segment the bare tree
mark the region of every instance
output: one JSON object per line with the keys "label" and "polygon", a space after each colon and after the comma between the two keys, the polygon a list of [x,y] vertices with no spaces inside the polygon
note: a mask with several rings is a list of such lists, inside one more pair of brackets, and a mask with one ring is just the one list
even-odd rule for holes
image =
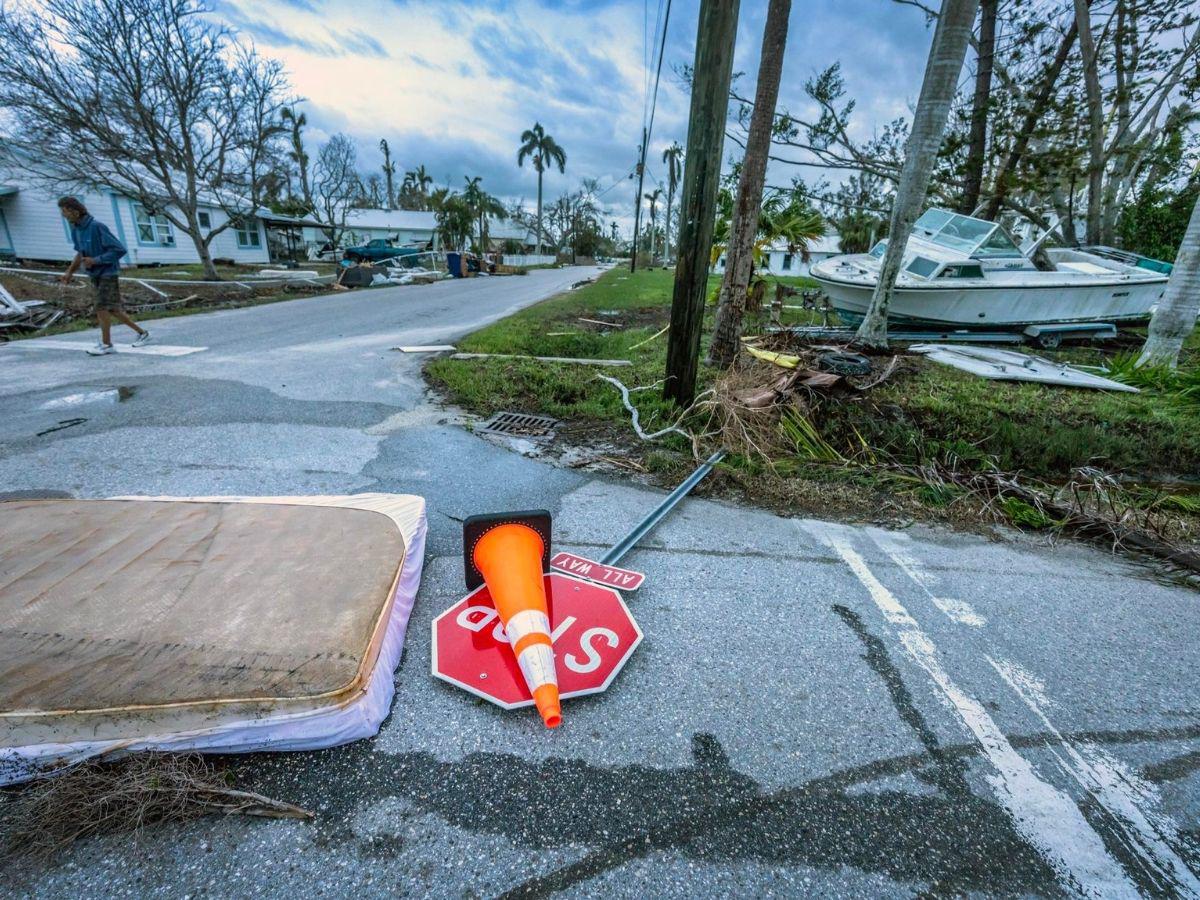
{"label": "bare tree", "polygon": [[[34,180],[60,190],[69,185],[81,190],[106,187],[129,196],[191,238],[208,279],[218,278],[209,247],[217,234],[257,213],[262,183],[282,132],[277,125],[288,98],[286,78],[280,65],[238,45],[229,31],[205,17],[199,0],[46,0],[35,9],[0,8],[0,106],[13,126],[7,138],[15,164]],[[222,208],[227,218],[202,227],[198,208],[208,205]]]}
{"label": "bare tree", "polygon": [[348,214],[362,191],[362,183],[358,173],[356,148],[353,140],[343,133],[333,135],[320,149],[312,172],[312,186],[315,204],[314,215],[333,246],[338,247],[345,233]]}
{"label": "bare tree", "polygon": [[1174,265],[1166,291],[1153,313],[1147,337],[1138,361],[1138,365],[1163,365],[1175,368],[1184,342],[1194,329],[1200,309],[1200,199],[1194,208]]}
{"label": "bare tree", "polygon": [[894,289],[913,224],[924,204],[929,183],[963,65],[979,0],[943,0],[909,140],[892,214],[887,248],[870,305],[857,332],[856,341],[870,346],[883,347],[887,346],[887,316]]}
{"label": "bare tree", "polygon": [[759,219],[788,29],[791,0],[771,0],[765,25],[754,107],[742,165],[726,254],[726,265],[709,353],[709,363],[728,367],[739,354],[741,329],[753,263],[753,247],[758,233]]}

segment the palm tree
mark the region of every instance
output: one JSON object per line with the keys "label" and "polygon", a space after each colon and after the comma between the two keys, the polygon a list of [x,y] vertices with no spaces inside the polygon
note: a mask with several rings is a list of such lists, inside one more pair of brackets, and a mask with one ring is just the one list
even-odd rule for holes
{"label": "palm tree", "polygon": [[1200,311],[1200,199],[1198,199],[1182,241],[1168,285],[1152,316],[1147,338],[1136,365],[1145,365],[1175,367],[1184,342],[1194,328]]}
{"label": "palm tree", "polygon": [[480,243],[482,251],[486,253],[489,249],[489,219],[493,218],[501,220],[507,218],[507,210],[500,199],[486,192],[481,192],[478,203]]}
{"label": "palm tree", "polygon": [[382,167],[383,172],[386,179],[386,197],[385,208],[389,210],[393,208],[395,195],[394,190],[394,177],[396,170],[396,165],[391,159],[390,148],[386,139],[380,139],[379,146],[384,155],[384,163]]}
{"label": "palm tree", "polygon": [[548,166],[556,164],[561,173],[565,172],[566,155],[564,150],[550,135],[546,134],[540,123],[535,123],[533,128],[523,132],[520,139],[522,143],[518,152],[518,165],[523,166],[525,158],[530,158],[538,176],[537,201],[537,253],[542,252],[543,173]]}
{"label": "palm tree", "polygon": [[[469,177],[463,177],[466,185],[462,195],[463,200],[470,211],[473,220],[477,220],[480,216],[479,211],[480,201],[484,192],[480,189],[481,176]],[[482,252],[483,227],[480,220],[478,234],[479,242],[476,246],[476,252]]]}
{"label": "palm tree", "polygon": [[887,248],[870,305],[856,335],[857,342],[874,347],[887,347],[887,316],[896,281],[914,222],[924,205],[929,183],[971,36],[979,0],[943,0],[930,52],[893,207]]}
{"label": "palm tree", "polygon": [[653,261],[654,257],[658,201],[662,196],[663,192],[661,188],[656,188],[654,192],[644,194],[644,199],[648,201],[651,221],[649,247],[651,260]]}
{"label": "palm tree", "polygon": [[300,195],[310,212],[314,206],[312,192],[309,180],[309,156],[304,150],[302,133],[307,124],[306,114],[302,112],[297,113],[294,108],[284,108],[281,113],[282,120],[288,123],[291,133],[291,142],[292,148],[287,155],[297,170],[301,191]]}
{"label": "palm tree", "polygon": [[666,166],[668,187],[665,226],[665,257],[668,263],[672,256],[670,236],[671,218],[673,203],[673,198],[678,186],[682,173],[682,162],[684,154],[684,149],[678,142],[674,142],[662,153],[662,160]]}
{"label": "palm tree", "polygon": [[401,193],[404,198],[404,205],[405,209],[423,210],[432,209],[428,192],[429,186],[433,183],[433,178],[429,176],[424,166],[420,165],[413,170],[406,171],[402,185]]}
{"label": "palm tree", "polygon": [[709,354],[709,362],[726,367],[731,365],[739,354],[742,323],[749,288],[755,238],[758,232],[759,217],[787,37],[791,0],[770,0],[763,38],[755,100],[739,182],[736,203],[731,221],[729,246]]}

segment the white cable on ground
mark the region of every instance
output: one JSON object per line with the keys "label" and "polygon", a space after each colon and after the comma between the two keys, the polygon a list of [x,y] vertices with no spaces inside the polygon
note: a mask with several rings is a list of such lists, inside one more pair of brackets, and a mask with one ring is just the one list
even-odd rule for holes
{"label": "white cable on ground", "polygon": [[[631,424],[637,435],[644,441],[652,441],[671,433],[679,434],[687,439],[693,446],[693,452],[696,453],[696,437],[677,426],[691,412],[691,405],[681,413],[674,423],[658,431],[648,434],[640,427],[639,412],[630,400],[630,389],[617,379],[600,373],[596,377],[613,385],[621,392],[623,405],[631,415]],[[643,390],[656,386],[652,385],[632,389]]]}

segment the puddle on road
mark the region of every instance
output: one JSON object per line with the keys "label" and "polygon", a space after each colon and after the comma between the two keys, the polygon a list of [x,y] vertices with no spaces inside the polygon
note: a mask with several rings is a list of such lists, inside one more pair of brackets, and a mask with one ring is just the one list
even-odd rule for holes
{"label": "puddle on road", "polygon": [[72,408],[97,403],[121,403],[133,397],[137,389],[131,386],[118,386],[111,389],[96,391],[73,393],[44,402],[38,408],[42,410],[54,410]]}

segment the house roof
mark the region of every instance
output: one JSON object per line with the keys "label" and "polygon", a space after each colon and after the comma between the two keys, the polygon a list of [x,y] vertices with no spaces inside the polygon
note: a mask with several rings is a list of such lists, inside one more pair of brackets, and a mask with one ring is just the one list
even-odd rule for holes
{"label": "house roof", "polygon": [[305,216],[297,217],[276,213],[266,208],[259,208],[256,212],[256,217],[270,225],[282,225],[296,227],[319,227],[320,223],[314,218]]}
{"label": "house roof", "polygon": [[435,212],[427,211],[371,209],[356,209],[348,212],[346,219],[346,227],[352,230],[356,228],[365,229],[394,230],[416,230],[435,231],[437,227]]}
{"label": "house roof", "polygon": [[489,217],[488,226],[488,234],[491,239],[496,240],[516,239],[526,243],[536,243],[536,237],[533,231],[512,220],[500,220]]}

